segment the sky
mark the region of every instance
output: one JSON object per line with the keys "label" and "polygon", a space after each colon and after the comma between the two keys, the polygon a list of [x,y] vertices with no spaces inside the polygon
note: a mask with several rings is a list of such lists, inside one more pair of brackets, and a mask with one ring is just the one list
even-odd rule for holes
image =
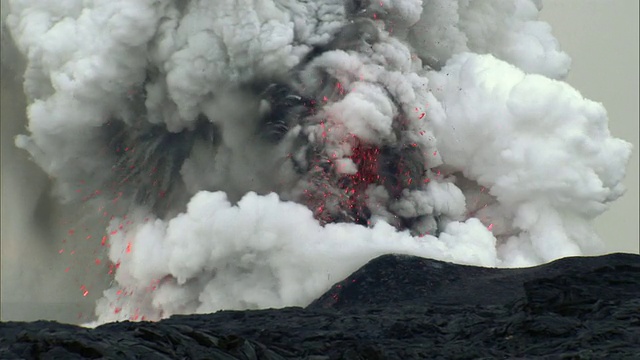
{"label": "sky", "polygon": [[[566,81],[588,98],[603,103],[609,114],[609,126],[613,135],[631,142],[634,146],[625,181],[627,193],[611,205],[611,209],[596,220],[596,229],[605,242],[608,252],[620,251],[638,253],[638,95],[638,2],[633,0],[545,0],[541,17],[550,23],[562,49],[572,57],[572,68]],[[86,316],[92,309],[99,294],[92,292],[80,300],[78,294],[51,290],[64,287],[69,280],[69,275],[48,277],[46,286],[32,287],[45,274],[62,274],[69,262],[63,263],[49,255],[58,251],[51,238],[57,243],[69,230],[69,219],[82,218],[82,209],[57,204],[49,198],[50,185],[46,175],[33,163],[26,152],[14,146],[13,137],[24,132],[24,111],[26,104],[20,84],[21,66],[14,63],[10,51],[3,51],[2,84],[2,239],[12,238],[17,241],[2,241],[3,267],[3,278],[9,274],[21,278],[25,288],[19,290],[29,294],[34,301],[30,306],[14,307],[18,312],[7,315],[3,307],[3,317],[26,319],[51,316],[53,312],[64,311],[63,320],[69,321]],[[29,268],[4,266],[9,263],[17,264],[21,262],[32,264]],[[98,272],[96,267],[86,267],[87,272]],[[104,230],[105,224],[97,224],[96,231]],[[76,302],[70,312],[68,302]],[[87,274],[88,277],[99,278],[97,274]],[[78,253],[77,256],[93,256]]]}

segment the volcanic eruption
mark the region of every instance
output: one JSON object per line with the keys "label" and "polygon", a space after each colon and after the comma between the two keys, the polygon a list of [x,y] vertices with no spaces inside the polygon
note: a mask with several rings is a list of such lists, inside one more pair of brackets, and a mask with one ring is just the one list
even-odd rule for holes
{"label": "volcanic eruption", "polygon": [[15,140],[55,182],[55,195],[111,220],[96,246],[108,252],[114,281],[97,305],[98,321],[158,319],[179,313],[305,305],[367,261],[384,253],[401,253],[482,266],[529,266],[572,255],[597,254],[603,250],[590,222],[624,192],[621,183],[632,146],[608,133],[606,110],[563,82],[571,60],[560,50],[548,24],[538,21],[541,1],[392,0],[372,1],[233,0],[55,1],[13,1],[6,22],[17,45],[27,60],[24,86],[28,99],[29,133]]}

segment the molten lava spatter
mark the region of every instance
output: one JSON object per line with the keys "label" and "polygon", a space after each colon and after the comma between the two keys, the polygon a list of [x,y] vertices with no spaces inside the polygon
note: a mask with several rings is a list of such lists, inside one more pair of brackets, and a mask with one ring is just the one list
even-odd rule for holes
{"label": "molten lava spatter", "polygon": [[348,180],[342,183],[345,191],[344,207],[350,209],[355,222],[362,224],[367,224],[370,212],[366,204],[367,197],[366,192],[369,185],[379,183],[381,179],[379,171],[378,161],[380,154],[380,148],[373,146],[358,145],[353,148],[351,157],[350,158],[357,167],[357,171],[355,174],[346,176]]}
{"label": "molten lava spatter", "polygon": [[368,185],[375,183],[377,183],[380,178],[378,166],[378,158],[380,154],[380,148],[371,146],[359,145],[353,148],[350,158],[357,166],[358,170],[355,175],[350,175],[349,178],[351,181],[349,188],[356,191],[365,190]]}

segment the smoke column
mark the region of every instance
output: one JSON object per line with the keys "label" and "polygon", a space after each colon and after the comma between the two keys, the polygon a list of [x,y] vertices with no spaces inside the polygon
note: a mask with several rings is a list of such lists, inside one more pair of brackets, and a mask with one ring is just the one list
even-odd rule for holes
{"label": "smoke column", "polygon": [[320,1],[280,0],[241,1],[153,0],[66,1],[12,0],[6,23],[17,46],[26,59],[24,87],[28,100],[29,134],[15,140],[54,181],[54,194],[64,203],[82,205],[87,214],[108,223],[104,233],[90,235],[97,249],[108,255],[108,273],[114,280],[96,306],[97,323],[119,320],[154,320],[180,313],[305,305],[369,260],[384,253],[403,253],[474,265],[507,267],[535,265],[565,256],[602,253],[603,247],[592,228],[592,220],[625,191],[621,184],[632,145],[610,136],[606,110],[561,81],[571,65],[546,24],[537,20],[542,3],[534,0],[451,1],[447,0]]}

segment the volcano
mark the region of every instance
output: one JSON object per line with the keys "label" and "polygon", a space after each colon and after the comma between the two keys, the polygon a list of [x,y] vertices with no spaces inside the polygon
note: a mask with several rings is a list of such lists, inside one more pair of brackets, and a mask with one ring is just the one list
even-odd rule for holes
{"label": "volcano", "polygon": [[517,358],[536,359],[562,358],[583,359],[603,358],[634,359],[640,350],[640,287],[640,255],[612,254],[599,257],[571,257],[533,268],[495,269],[459,265],[411,256],[385,255],[373,260],[340,282],[305,308],[295,307],[249,311],[223,311],[212,314],[179,315],[157,322],[121,322],[102,325],[94,329],[43,321],[29,323],[9,322],[0,324],[0,356],[4,358],[111,359],[355,359],[441,359]]}
{"label": "volcano", "polygon": [[550,26],[537,18],[543,6],[538,0],[394,0],[372,1],[332,0],[155,0],[65,1],[11,0],[5,25],[25,63],[23,88],[27,99],[28,126],[14,141],[50,179],[52,196],[74,210],[61,223],[66,227],[63,238],[48,239],[47,250],[67,263],[53,272],[66,277],[57,291],[82,298],[96,295],[96,322],[159,320],[176,315],[308,306],[338,281],[385,253],[407,255],[466,265],[512,268],[530,267],[573,256],[601,255],[605,250],[591,223],[624,193],[623,180],[632,145],[610,135],[606,110],[563,81],[572,62],[552,34]]}

